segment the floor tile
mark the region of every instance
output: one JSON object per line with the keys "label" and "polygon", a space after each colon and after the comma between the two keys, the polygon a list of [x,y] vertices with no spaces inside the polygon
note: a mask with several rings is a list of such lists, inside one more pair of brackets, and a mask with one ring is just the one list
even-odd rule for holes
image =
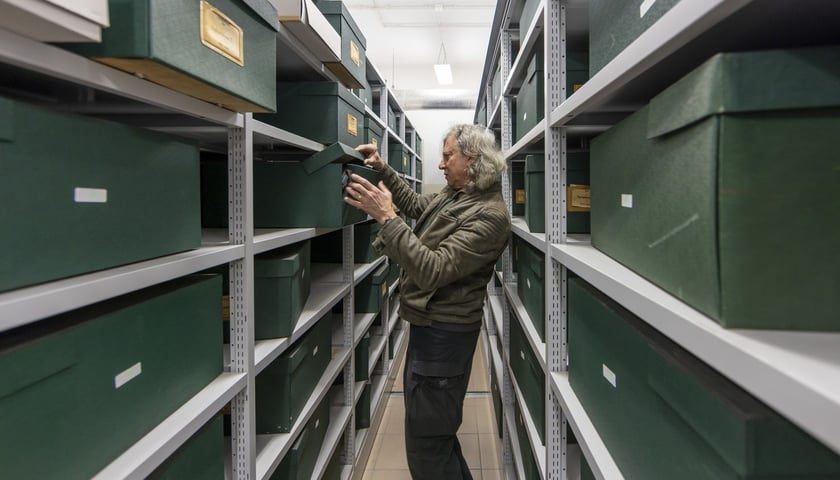
{"label": "floor tile", "polygon": [[481,460],[478,434],[458,434],[458,438],[461,445],[462,452],[467,462],[467,465],[472,469],[481,469]]}
{"label": "floor tile", "polygon": [[373,461],[373,466],[375,470],[386,470],[407,469],[407,464],[404,435],[388,434],[383,434],[380,447],[377,456]]}
{"label": "floor tile", "polygon": [[370,480],[412,480],[409,470],[405,469],[394,469],[392,470],[376,470],[371,473]]}
{"label": "floor tile", "polygon": [[504,480],[504,469],[493,470],[483,469],[482,472],[482,480]]}
{"label": "floor tile", "polygon": [[481,469],[488,469],[501,468],[503,463],[502,457],[500,456],[499,439],[495,434],[478,434],[479,440],[481,459]]}

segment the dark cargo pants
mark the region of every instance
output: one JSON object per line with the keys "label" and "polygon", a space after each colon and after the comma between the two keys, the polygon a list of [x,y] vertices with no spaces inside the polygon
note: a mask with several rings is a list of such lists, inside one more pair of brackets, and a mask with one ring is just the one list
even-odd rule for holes
{"label": "dark cargo pants", "polygon": [[464,400],[469,380],[473,356],[480,330],[460,332],[411,325],[404,372],[405,408],[405,435],[408,466],[414,480],[448,480],[473,479],[456,435],[462,421]]}

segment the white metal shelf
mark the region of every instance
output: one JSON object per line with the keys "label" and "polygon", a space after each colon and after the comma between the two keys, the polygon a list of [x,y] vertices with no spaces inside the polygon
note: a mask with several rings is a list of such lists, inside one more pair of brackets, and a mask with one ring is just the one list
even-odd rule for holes
{"label": "white metal shelf", "polygon": [[552,257],[665,335],[824,443],[836,452],[840,452],[840,333],[726,329],[588,244],[567,244],[551,246]]}
{"label": "white metal shelf", "polygon": [[244,389],[247,381],[245,374],[223,373],[209,384],[126,451],[93,477],[95,480],[128,479],[144,479],[215,415],[238,393]]}
{"label": "white metal shelf", "polygon": [[546,119],[544,118],[539,121],[539,123],[508,149],[503,153],[506,160],[514,158],[523,154],[527,148],[537,141],[545,137]]}
{"label": "white metal shelf", "polygon": [[322,151],[326,147],[320,143],[307,138],[259,121],[253,120],[254,145],[271,145],[278,143],[299,148],[314,152]]}
{"label": "white metal shelf", "polygon": [[505,409],[503,421],[507,423],[506,424],[510,433],[509,437],[512,448],[512,456],[514,460],[513,468],[517,479],[537,480],[539,479],[526,479],[523,461],[521,457],[521,446],[519,442],[518,431],[516,425],[516,420],[513,416],[513,410]]}
{"label": "white metal shelf", "polygon": [[332,232],[339,229],[333,228],[292,228],[288,229],[255,229],[253,241],[254,245],[254,253],[257,254],[286,246]]}
{"label": "white metal shelf", "polygon": [[257,463],[257,479],[268,479],[287,453],[295,439],[321,401],[327,396],[331,386],[351,356],[351,348],[340,348],[335,354],[295,422],[291,432],[276,434],[257,434],[256,439]]}
{"label": "white metal shelf", "polygon": [[[515,321],[518,321],[526,335],[530,347],[537,356],[544,374],[547,371],[546,362],[546,343],[541,341],[537,331],[524,305],[518,296],[516,283],[504,282],[504,289],[510,306],[514,312]],[[510,320],[514,320],[513,316]]]}
{"label": "white metal shelf", "polygon": [[545,233],[531,233],[527,224],[527,223],[523,217],[512,217],[512,232],[516,235],[536,248],[545,255],[546,249],[546,237]]}
{"label": "white metal shelf", "polygon": [[[342,283],[343,273],[341,269],[341,264],[313,263],[312,266],[313,278],[317,271],[322,282]],[[363,280],[385,261],[385,257],[382,256],[369,263],[358,263],[354,265],[354,278],[353,282],[354,286]]]}
{"label": "white metal shelf", "polygon": [[368,331],[375,320],[377,313],[362,313],[360,314],[356,313],[354,320],[354,347],[358,345],[364,334]]}
{"label": "white metal shelf", "polygon": [[137,290],[204,270],[225,263],[243,258],[245,248],[240,245],[207,247],[109,269],[0,293],[0,331],[7,330]]}
{"label": "white metal shelf", "polygon": [[541,48],[542,45],[537,46],[537,42],[540,38],[543,26],[543,14],[545,7],[545,0],[541,0],[535,12],[530,24],[526,29],[526,33],[525,37],[520,39],[521,44],[517,56],[513,60],[510,71],[510,76],[506,79],[502,79],[501,95],[510,95],[514,85],[519,86],[522,82],[527,72],[528,64],[531,55],[537,48]]}
{"label": "white metal shelf", "polygon": [[330,422],[312,474],[312,478],[321,478],[329,464],[332,457],[346,429],[353,414],[353,408],[348,406],[340,406],[338,407],[332,407],[330,413]]}
{"label": "white metal shelf", "polygon": [[379,361],[385,350],[387,337],[384,335],[373,335],[371,338],[371,344],[369,362],[369,368],[368,375],[371,379],[374,375],[376,364]]}
{"label": "white metal shelf", "polygon": [[569,383],[568,372],[555,372],[550,374],[550,385],[556,396],[560,406],[579,443],[585,457],[595,477],[600,480],[622,480],[623,476],[617,466],[599,434]]}

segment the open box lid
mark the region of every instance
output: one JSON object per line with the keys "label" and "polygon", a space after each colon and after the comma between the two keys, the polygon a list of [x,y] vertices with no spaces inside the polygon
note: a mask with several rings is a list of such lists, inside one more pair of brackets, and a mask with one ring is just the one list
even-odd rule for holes
{"label": "open box lid", "polygon": [[350,163],[363,164],[364,158],[361,153],[350,147],[337,141],[323,150],[312,155],[303,161],[303,167],[307,174],[311,174],[329,164],[341,164]]}

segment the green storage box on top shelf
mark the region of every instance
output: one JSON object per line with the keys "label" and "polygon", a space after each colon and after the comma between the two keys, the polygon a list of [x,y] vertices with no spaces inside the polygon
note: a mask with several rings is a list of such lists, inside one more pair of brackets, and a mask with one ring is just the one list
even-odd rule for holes
{"label": "green storage box on top shelf", "polygon": [[591,0],[589,4],[589,62],[590,76],[595,74],[642,34],[662,16],[672,8],[679,0],[670,0],[619,2],[608,0]]}
{"label": "green storage box on top shelf", "polygon": [[254,114],[255,119],[320,143],[327,144],[338,142],[354,147],[364,142],[365,136],[364,127],[365,111],[363,102],[340,84],[336,82],[320,81],[311,82],[280,82],[276,83],[278,108],[276,113]]}
{"label": "green storage box on top shelf", "polygon": [[800,480],[837,477],[840,473],[840,457],[642,321],[581,279],[569,281],[569,351],[570,383],[620,469],[626,478],[665,479],[744,479],[795,478]]}
{"label": "green storage box on top shelf", "polygon": [[109,0],[110,27],[103,30],[101,43],[77,44],[63,44],[66,48],[103,63],[183,93],[234,111],[245,112],[263,112],[276,110],[275,92],[277,31],[279,27],[276,11],[268,0],[173,0],[165,1],[143,0]]}
{"label": "green storage box on top shelf", "polygon": [[364,139],[364,143],[369,144],[373,144],[378,150],[382,143],[383,133],[382,127],[371,118],[366,116],[364,122],[365,132]]}
{"label": "green storage box on top shelf", "polygon": [[[0,220],[6,233],[0,240],[0,291],[21,287],[104,269],[200,247],[201,240],[198,148],[160,133],[84,117],[57,113],[0,97],[0,166],[4,167],[0,180]],[[51,142],[43,141],[48,130]]]}
{"label": "green storage box on top shelf", "polygon": [[346,86],[352,88],[362,88],[367,85],[366,74],[366,40],[364,36],[345,5],[341,1],[325,0],[316,0],[315,3],[317,7],[341,37],[341,61],[326,63],[327,68]]}
{"label": "green storage box on top shelf", "polygon": [[324,398],[315,410],[283,459],[280,464],[270,478],[272,480],[311,480],[319,457],[330,422],[330,405],[329,398]]}
{"label": "green storage box on top shelf", "polygon": [[515,382],[524,398],[529,413],[536,426],[541,442],[545,444],[545,375],[536,353],[532,348],[521,325],[514,312],[510,312],[510,350],[509,355],[511,368]]}
{"label": "green storage box on top shelf", "polygon": [[517,266],[517,293],[530,318],[531,322],[535,328],[541,341],[545,343],[545,284],[544,280],[545,266],[545,255],[526,241],[522,240],[516,244]]}
{"label": "green storage box on top shelf", "polygon": [[[590,195],[589,152],[567,152],[567,210],[566,223],[567,233],[590,233]],[[524,184],[525,200],[524,213],[530,232],[535,233],[545,233],[545,155],[527,155],[525,165],[525,177]]]}
{"label": "green storage box on top shelf", "polygon": [[[840,207],[840,145],[835,136],[840,127],[840,47],[718,54],[653,99],[650,104],[593,140],[591,167],[593,190],[592,245],[726,327],[840,331],[840,297],[837,293],[837,247],[840,243],[840,224],[834,220]],[[807,191],[807,208],[801,204]]]}
{"label": "green storage box on top shelf", "polygon": [[511,216],[521,216],[525,215],[526,194],[525,187],[525,162],[519,161],[515,161],[511,163],[510,175],[512,196],[511,209]]}
{"label": "green storage box on top shelf", "polygon": [[544,55],[542,51],[537,51],[530,57],[524,81],[516,97],[515,104],[514,142],[518,141],[536,126],[544,117],[544,96],[545,90],[544,73]]}
{"label": "green storage box on top shelf", "polygon": [[410,166],[409,162],[410,158],[407,150],[401,143],[395,142],[393,143],[389,143],[389,149],[387,159],[390,166],[399,173],[409,175],[410,173]]}
{"label": "green storage box on top shelf", "polygon": [[354,306],[356,313],[379,313],[385,305],[388,291],[387,278],[389,268],[387,264],[382,263],[376,270],[363,279],[356,285],[355,290]]}
{"label": "green storage box on top shelf", "polygon": [[153,472],[146,478],[150,480],[225,480],[225,447],[223,423],[224,415],[217,415],[204,426]]}
{"label": "green storage box on top shelf", "polygon": [[293,332],[310,292],[310,242],[309,240],[255,256],[254,260],[255,282],[254,287],[255,339],[264,339],[290,336]]}
{"label": "green storage box on top shelf", "polygon": [[221,278],[216,275],[196,275],[161,284],[12,330],[0,333],[0,408],[13,414],[0,415],[0,459],[4,478],[90,478],[121,454],[222,373],[222,339],[219,327],[220,315]]}
{"label": "green storage box on top shelf", "polygon": [[328,313],[315,324],[307,333],[256,376],[256,430],[258,434],[289,432],[322,376],[331,359],[332,315]]}
{"label": "green storage box on top shelf", "polygon": [[520,457],[523,465],[524,477],[527,480],[537,480],[541,478],[538,464],[532,446],[521,407],[517,400],[514,400],[514,419],[516,426],[516,433],[519,445]]}
{"label": "green storage box on top shelf", "polygon": [[355,408],[355,429],[360,429],[369,428],[371,419],[371,383],[367,382],[364,387],[361,395]]}
{"label": "green storage box on top shelf", "polygon": [[355,376],[355,381],[363,381],[369,379],[370,365],[370,349],[371,335],[370,331],[366,331],[357,345],[354,352]]}

